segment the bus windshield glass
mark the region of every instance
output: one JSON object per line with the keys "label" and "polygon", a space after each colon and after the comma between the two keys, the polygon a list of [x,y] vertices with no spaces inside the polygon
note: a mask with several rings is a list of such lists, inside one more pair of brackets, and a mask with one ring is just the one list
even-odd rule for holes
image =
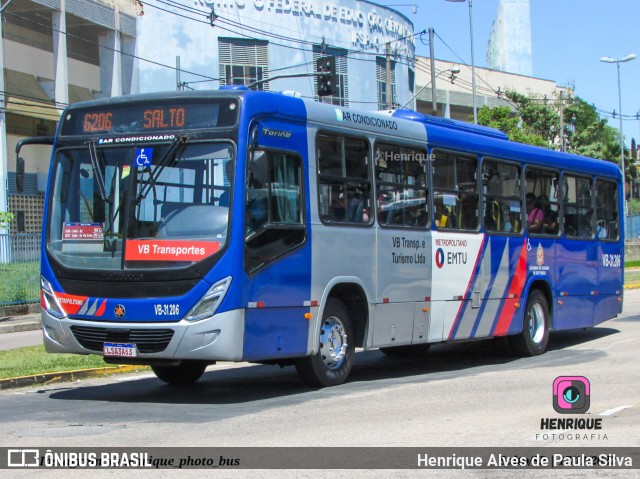
{"label": "bus windshield glass", "polygon": [[77,269],[99,269],[106,270],[186,267],[214,255],[226,244],[235,152],[233,144],[225,141],[187,142],[186,137],[176,137],[173,143],[144,146],[101,146],[92,141],[81,147],[61,149],[56,154],[53,168],[47,249],[50,254],[65,267]]}

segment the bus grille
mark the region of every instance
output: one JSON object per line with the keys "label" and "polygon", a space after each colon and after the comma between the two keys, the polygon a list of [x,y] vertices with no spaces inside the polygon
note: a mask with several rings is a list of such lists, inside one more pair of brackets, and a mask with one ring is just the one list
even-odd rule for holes
{"label": "bus grille", "polygon": [[174,331],[170,329],[113,329],[97,327],[71,326],[71,329],[77,341],[85,348],[94,351],[102,351],[104,342],[123,343],[134,343],[140,353],[156,353],[164,351],[173,337]]}
{"label": "bus grille", "polygon": [[87,296],[101,298],[140,298],[159,297],[180,296],[185,294],[199,282],[196,280],[172,281],[142,282],[96,282],[88,281],[72,280],[61,278],[60,282],[65,293],[81,296]]}

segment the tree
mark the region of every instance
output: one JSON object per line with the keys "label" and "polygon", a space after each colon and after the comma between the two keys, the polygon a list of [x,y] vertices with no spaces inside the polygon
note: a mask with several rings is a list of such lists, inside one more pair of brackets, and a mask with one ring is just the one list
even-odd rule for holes
{"label": "tree", "polygon": [[[548,99],[540,97],[528,97],[515,91],[507,91],[505,96],[516,108],[515,112],[507,107],[490,108],[483,106],[478,112],[478,123],[498,129],[507,134],[512,141],[553,149],[559,149],[560,125],[560,107],[564,108],[564,135],[567,152],[611,161],[620,165],[620,131],[608,125],[606,119],[601,118],[594,107],[578,97]],[[629,157],[625,149],[627,180],[638,175],[635,165],[635,159]]]}

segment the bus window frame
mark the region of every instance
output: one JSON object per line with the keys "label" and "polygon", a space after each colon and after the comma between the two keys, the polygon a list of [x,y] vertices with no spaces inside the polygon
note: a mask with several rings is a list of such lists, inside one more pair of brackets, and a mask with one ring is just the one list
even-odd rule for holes
{"label": "bus window frame", "polygon": [[[505,164],[519,168],[519,176],[518,185],[520,192],[518,198],[520,202],[520,222],[521,226],[519,231],[507,231],[487,230],[485,224],[485,214],[484,216],[486,196],[484,192],[484,185],[481,184],[480,194],[481,198],[481,210],[483,214],[481,216],[482,231],[486,234],[495,236],[523,237],[526,227],[526,220],[524,214],[525,208],[522,195],[524,171],[525,169],[523,164],[517,161],[500,158],[493,156],[481,156],[480,171],[482,173],[485,161],[491,161]],[[501,197],[505,199],[510,197]],[[479,179],[482,183],[482,178]]]}
{"label": "bus window frame", "polygon": [[[374,213],[375,199],[374,194],[372,144],[370,138],[364,135],[359,135],[339,130],[318,129],[315,134],[314,143],[315,176],[317,193],[316,204],[318,217],[323,225],[327,226],[367,228],[372,228],[375,222],[376,213]],[[369,186],[369,199],[370,204],[369,218],[367,222],[356,222],[350,221],[328,220],[320,213],[321,199],[321,177],[328,178],[327,183],[345,183],[346,179],[351,177],[343,176],[324,175],[320,173],[320,164],[318,152],[318,140],[319,136],[338,137],[342,139],[342,146],[344,150],[344,140],[347,138],[355,140],[364,140],[368,147],[367,157],[368,159],[368,174],[366,180]],[[343,161],[342,166],[346,165]],[[344,159],[343,153],[342,159]]]}
{"label": "bus window frame", "polygon": [[[259,273],[266,268],[304,247],[308,242],[309,234],[307,216],[308,211],[306,199],[307,197],[307,190],[305,186],[305,164],[303,156],[298,151],[256,145],[247,149],[246,159],[242,184],[243,192],[243,206],[241,212],[243,219],[243,268],[249,277],[252,277]],[[296,225],[290,225],[291,229],[302,230],[305,236],[301,242],[272,258],[268,261],[252,269],[248,268],[247,259],[246,212],[246,199],[248,190],[247,181],[251,157],[255,150],[259,150],[271,153],[282,154],[296,158],[299,162],[300,168],[300,180],[301,214],[302,224]],[[252,240],[261,235],[257,235],[250,240]],[[278,229],[285,229],[284,226]]]}
{"label": "bus window frame", "polygon": [[[564,187],[565,183],[565,176],[575,177],[577,179],[588,179],[590,183],[590,187],[591,191],[594,191],[595,185],[595,177],[591,175],[576,172],[572,170],[561,170],[561,188],[560,193],[561,199],[562,223],[562,237],[567,240],[593,242],[596,236],[595,227],[595,194],[590,194],[591,222],[591,234],[589,237],[585,236],[580,236],[568,235],[565,226],[566,213],[565,209],[566,207],[565,196],[566,192]],[[575,208],[578,208],[577,203]],[[576,193],[576,200],[577,198],[577,191]]]}
{"label": "bus window frame", "polygon": [[[425,145],[405,143],[389,140],[383,137],[376,137],[371,151],[375,151],[379,143],[385,146],[403,148],[410,148],[414,150],[418,150],[425,154],[425,163],[423,164],[425,179],[425,187],[427,191],[425,206],[429,208],[427,215],[427,224],[419,226],[417,225],[406,225],[384,224],[380,222],[377,205],[378,184],[376,172],[376,165],[375,160],[372,164],[374,195],[374,207],[377,226],[383,229],[413,230],[418,231],[430,231],[433,223],[432,218],[433,214],[431,208],[432,187],[430,174],[428,166],[430,163],[428,149]],[[388,182],[379,182],[383,184]]]}
{"label": "bus window frame", "polygon": [[[428,149],[429,164],[431,165],[429,173],[429,181],[431,200],[431,218],[432,230],[442,232],[478,233],[482,232],[482,222],[480,217],[480,213],[481,198],[482,194],[481,189],[482,188],[480,175],[481,155],[480,153],[434,146]],[[456,228],[448,227],[441,228],[436,226],[435,219],[435,191],[436,187],[433,181],[436,156],[438,152],[462,156],[476,161],[475,176],[476,183],[475,190],[477,197],[476,213],[477,217],[477,226],[473,229],[457,227]],[[457,168],[456,166],[456,184],[457,182]],[[448,192],[453,190],[446,189]]]}
{"label": "bus window frame", "polygon": [[[595,207],[594,208],[596,225],[595,223],[595,236],[599,242],[612,243],[618,243],[621,239],[621,223],[620,200],[620,184],[615,179],[596,175],[594,181],[594,191],[596,192],[596,196],[594,196]],[[616,199],[616,203],[617,220],[616,218],[617,236],[614,238],[600,238],[597,233],[598,222],[597,215],[597,185],[598,181],[612,184],[615,186],[617,194]]]}
{"label": "bus window frame", "polygon": [[527,237],[532,237],[554,239],[559,239],[564,237],[564,226],[563,189],[560,187],[558,199],[556,201],[558,208],[558,234],[553,234],[542,232],[529,232],[526,223],[527,219],[526,206],[526,196],[527,192],[526,183],[526,175],[528,170],[532,170],[552,173],[556,173],[560,185],[562,185],[562,175],[563,171],[560,169],[556,169],[544,166],[540,166],[526,162],[523,169],[521,185],[523,212],[523,231],[526,231]]}

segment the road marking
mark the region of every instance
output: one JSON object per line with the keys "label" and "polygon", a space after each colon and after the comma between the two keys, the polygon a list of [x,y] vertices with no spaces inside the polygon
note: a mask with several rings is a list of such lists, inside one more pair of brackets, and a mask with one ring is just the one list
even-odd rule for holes
{"label": "road marking", "polygon": [[631,408],[633,406],[629,405],[624,405],[626,406],[620,406],[615,408],[609,409],[603,412],[598,414],[600,416],[608,416],[613,415],[625,409]]}

